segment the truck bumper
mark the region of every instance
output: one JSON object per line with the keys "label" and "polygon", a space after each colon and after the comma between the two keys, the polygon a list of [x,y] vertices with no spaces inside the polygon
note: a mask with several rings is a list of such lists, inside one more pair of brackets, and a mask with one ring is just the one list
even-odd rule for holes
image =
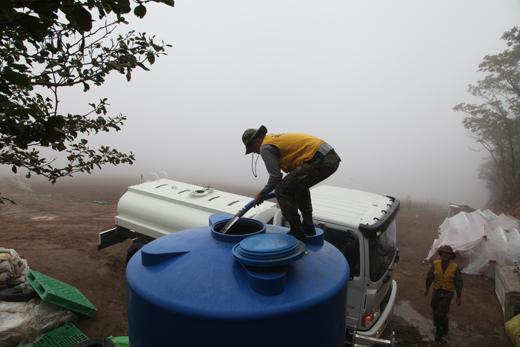
{"label": "truck bumper", "polygon": [[105,231],[99,234],[99,243],[97,247],[98,251],[113,245],[124,241],[127,239],[133,239],[139,235],[135,232],[121,227],[117,227],[112,229]]}
{"label": "truck bumper", "polygon": [[379,338],[383,333],[386,327],[392,318],[396,299],[397,289],[397,284],[395,280],[392,280],[392,288],[390,297],[386,306],[380,317],[376,323],[371,329],[366,331],[362,331],[358,330],[357,333],[356,345],[371,346],[375,343],[367,340],[363,342],[363,337],[375,338]]}

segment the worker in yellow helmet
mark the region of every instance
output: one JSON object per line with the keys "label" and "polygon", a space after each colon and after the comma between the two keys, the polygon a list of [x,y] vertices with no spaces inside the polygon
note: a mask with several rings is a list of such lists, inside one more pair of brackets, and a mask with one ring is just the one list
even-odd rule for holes
{"label": "worker in yellow helmet", "polygon": [[435,340],[440,341],[444,335],[448,334],[449,328],[449,323],[447,315],[450,309],[450,306],[455,290],[457,294],[456,301],[457,306],[461,306],[461,295],[463,283],[461,271],[457,264],[451,261],[457,257],[451,246],[446,245],[437,251],[442,260],[435,260],[426,277],[426,288],[423,295],[427,296],[432,282],[434,289],[432,295],[431,304],[433,311],[433,318],[436,331]]}
{"label": "worker in yellow helmet", "polygon": [[[263,125],[256,129],[247,129],[242,136],[242,140],[246,148],[246,154],[253,153],[260,154],[266,166],[269,176],[268,182],[255,198],[254,206],[261,204],[267,194],[274,190],[283,216],[289,223],[291,228],[288,233],[301,241],[305,242],[307,236],[316,235],[312,217],[312,206],[309,188],[329,177],[337,170],[341,160],[332,147],[324,141],[312,135],[292,133],[267,134],[267,129]],[[288,174],[284,178],[280,170]],[[303,219],[302,223],[298,210],[301,212]]]}

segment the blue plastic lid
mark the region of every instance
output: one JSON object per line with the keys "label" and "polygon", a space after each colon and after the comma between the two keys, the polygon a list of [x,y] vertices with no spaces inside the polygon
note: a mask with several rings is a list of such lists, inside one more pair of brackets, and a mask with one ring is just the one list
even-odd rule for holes
{"label": "blue plastic lid", "polygon": [[248,237],[233,247],[233,253],[236,260],[246,265],[265,267],[270,266],[276,266],[288,264],[301,258],[304,254],[306,248],[305,244],[299,241],[291,235],[275,233],[277,234],[261,234]]}
{"label": "blue plastic lid", "polygon": [[274,259],[287,256],[295,252],[298,248],[298,240],[290,235],[280,234],[275,234],[276,237],[270,236],[264,236],[244,239],[240,244],[240,254],[245,257],[253,259]]}
{"label": "blue plastic lid", "polygon": [[265,234],[247,238],[240,242],[242,250],[249,251],[253,253],[257,253],[266,254],[284,252],[288,249],[293,248],[297,246],[298,240],[294,237],[290,235],[279,233],[281,234]]}

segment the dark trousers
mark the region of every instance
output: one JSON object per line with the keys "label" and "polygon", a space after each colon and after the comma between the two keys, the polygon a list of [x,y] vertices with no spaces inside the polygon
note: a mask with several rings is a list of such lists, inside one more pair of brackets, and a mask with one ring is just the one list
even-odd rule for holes
{"label": "dark trousers", "polygon": [[333,174],[338,169],[341,159],[332,149],[316,164],[311,161],[302,164],[285,176],[283,180],[278,183],[275,188],[276,198],[280,206],[281,211],[284,217],[289,223],[300,220],[298,209],[304,216],[312,216],[312,206],[309,188],[324,180]]}
{"label": "dark trousers", "polygon": [[431,306],[433,310],[433,314],[434,326],[439,329],[447,327],[449,322],[447,315],[450,310],[450,305],[455,293],[440,289],[438,290],[434,290],[432,294]]}

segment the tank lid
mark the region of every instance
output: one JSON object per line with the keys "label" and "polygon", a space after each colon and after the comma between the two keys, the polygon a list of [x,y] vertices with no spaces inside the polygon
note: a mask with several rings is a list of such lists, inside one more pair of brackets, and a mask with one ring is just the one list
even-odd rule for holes
{"label": "tank lid", "polygon": [[245,265],[261,267],[271,267],[289,264],[301,258],[305,253],[306,247],[304,243],[299,241],[291,235],[283,234],[258,234],[245,239],[233,247],[232,253],[237,261]]}

